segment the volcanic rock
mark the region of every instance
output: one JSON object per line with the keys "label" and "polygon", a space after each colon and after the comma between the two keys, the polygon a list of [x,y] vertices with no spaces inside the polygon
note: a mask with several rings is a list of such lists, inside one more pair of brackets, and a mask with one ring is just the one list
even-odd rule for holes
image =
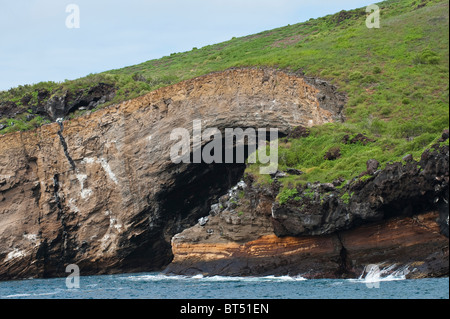
{"label": "volcanic rock", "polygon": [[[199,218],[207,216],[214,201],[240,180],[246,164],[176,164],[171,161],[170,150],[175,143],[169,139],[173,128],[185,128],[192,134],[193,120],[201,120],[203,129],[217,128],[223,133],[225,128],[277,128],[286,135],[293,127],[304,127],[342,120],[342,111],[346,98],[331,85],[321,84],[318,89],[313,79],[269,69],[233,69],[214,73],[160,89],[133,100],[114,105],[72,120],[45,125],[33,131],[0,135],[0,279],[66,276],[65,270],[66,264],[78,264],[82,275],[159,270],[172,261],[171,240],[174,235],[197,223]],[[75,108],[87,106],[92,102],[79,96],[62,95],[49,100],[41,109],[53,119],[62,117]],[[90,93],[99,101],[110,92],[111,88],[103,86]],[[328,96],[323,102],[316,99],[319,92]]]}

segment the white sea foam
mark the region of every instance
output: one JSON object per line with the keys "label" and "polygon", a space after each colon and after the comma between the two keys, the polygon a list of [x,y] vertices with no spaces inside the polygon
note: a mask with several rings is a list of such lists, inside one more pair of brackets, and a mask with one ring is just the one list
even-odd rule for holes
{"label": "white sea foam", "polygon": [[262,277],[269,280],[282,281],[303,281],[307,280],[306,278],[299,276],[293,276],[295,277],[287,276],[265,276],[267,277]]}
{"label": "white sea foam", "polygon": [[366,267],[363,272],[358,279],[350,279],[350,281],[366,283],[374,283],[386,281],[390,281],[405,280],[407,275],[410,274],[409,265],[407,265],[397,268],[397,265],[395,264],[384,266],[384,264],[379,264],[377,265],[370,265]]}
{"label": "white sea foam", "polygon": [[5,298],[15,298],[28,297],[32,295],[30,294],[12,294],[14,295],[9,295],[2,297]]}
{"label": "white sea foam", "polygon": [[32,294],[35,296],[46,296],[58,294],[60,291],[54,291],[52,292],[42,293],[36,294]]}
{"label": "white sea foam", "polygon": [[143,275],[123,277],[121,279],[125,280],[138,281],[156,281],[173,280],[194,281],[217,282],[251,282],[266,281],[264,282],[273,281],[279,282],[288,281],[303,281],[308,280],[300,276],[276,276],[254,277],[222,276],[204,276],[200,274],[193,276],[170,275],[156,274],[151,274],[147,275]]}
{"label": "white sea foam", "polygon": [[183,276],[170,276],[159,274],[151,274],[153,275],[148,275],[130,276],[119,278],[123,280],[138,281],[154,281],[173,280],[184,280],[189,279],[189,277]]}
{"label": "white sea foam", "polygon": [[29,293],[15,294],[3,296],[0,298],[11,298],[15,299],[27,297],[32,297],[47,296],[54,295],[59,293],[64,290],[59,289],[58,290],[49,292],[37,293],[32,293],[34,294]]}

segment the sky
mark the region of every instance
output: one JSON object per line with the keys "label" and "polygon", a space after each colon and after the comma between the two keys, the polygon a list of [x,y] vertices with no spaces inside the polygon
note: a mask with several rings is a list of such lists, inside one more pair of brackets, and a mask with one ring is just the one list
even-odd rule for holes
{"label": "sky", "polygon": [[[20,85],[37,83],[43,81],[60,81],[75,79],[86,75],[124,67],[169,55],[170,53],[190,51],[194,47],[201,47],[229,40],[233,37],[241,37],[323,16],[337,12],[366,6],[375,2],[370,0],[171,0],[0,0],[0,90],[5,90]],[[72,10],[66,11],[67,7],[73,3],[79,10],[79,20],[74,19],[76,12]],[[71,28],[77,20],[80,27]]]}

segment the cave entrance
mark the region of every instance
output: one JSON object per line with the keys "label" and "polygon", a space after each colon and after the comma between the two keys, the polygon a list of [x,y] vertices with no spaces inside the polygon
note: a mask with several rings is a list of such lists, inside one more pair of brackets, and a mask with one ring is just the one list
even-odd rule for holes
{"label": "cave entrance", "polygon": [[[221,149],[222,159],[221,163],[207,163],[202,160],[199,164],[192,162],[194,154],[190,152],[190,163],[173,163],[165,167],[164,174],[167,174],[168,178],[165,184],[155,196],[156,205],[151,205],[148,210],[143,211],[140,216],[136,216],[136,221],[142,220],[142,216],[146,216],[148,223],[142,223],[134,229],[140,229],[140,234],[132,237],[129,241],[136,245],[134,250],[124,258],[123,263],[124,268],[136,271],[137,265],[144,266],[145,271],[159,271],[165,268],[173,259],[171,240],[173,236],[196,224],[201,217],[208,216],[211,210],[211,205],[217,202],[220,197],[225,194],[242,179],[247,166],[246,161],[250,154],[260,144],[257,137],[256,146],[249,144],[249,140],[245,139],[243,144],[244,156],[244,162],[226,163],[225,159],[226,149],[225,136],[220,144],[224,147]],[[259,135],[259,139],[269,142],[275,137],[268,130],[267,134]],[[237,154],[236,148],[240,146],[242,151],[242,144],[232,143],[233,154]],[[275,138],[280,138],[287,135],[279,132]],[[200,150],[204,150],[205,144]],[[142,268],[137,268],[142,272]]]}
{"label": "cave entrance", "polygon": [[169,189],[166,193],[161,195],[160,204],[160,208],[162,215],[170,217],[165,226],[164,233],[165,239],[170,242],[170,240],[174,235],[195,224],[200,218],[208,215],[212,204],[217,201],[219,197],[227,193],[228,190],[239,182],[243,177],[246,166],[245,164],[211,164],[201,163],[199,164],[188,164],[186,170],[176,176],[174,186]]}
{"label": "cave entrance", "polygon": [[[254,140],[245,139],[242,148],[242,144],[236,145],[236,140],[234,140],[232,148],[233,149],[234,159],[233,163],[226,163],[225,156],[226,152],[231,150],[225,148],[225,136],[222,140],[222,159],[221,163],[193,163],[193,153],[190,154],[191,164],[172,164],[169,170],[174,177],[173,182],[170,187],[160,194],[158,199],[160,215],[165,220],[163,230],[163,235],[166,243],[170,243],[171,238],[176,234],[181,232],[185,229],[191,227],[197,223],[199,218],[209,215],[211,209],[211,205],[217,202],[220,197],[225,194],[243,178],[246,167],[246,162],[251,152],[258,148],[259,143],[259,139],[269,142],[277,138],[283,137],[286,135],[277,132],[276,137],[267,130],[267,134],[260,135]],[[244,162],[238,162],[237,157],[239,146],[241,151],[244,150]],[[172,258],[171,250],[171,246],[169,245],[168,252]],[[205,144],[201,150],[204,150]]]}

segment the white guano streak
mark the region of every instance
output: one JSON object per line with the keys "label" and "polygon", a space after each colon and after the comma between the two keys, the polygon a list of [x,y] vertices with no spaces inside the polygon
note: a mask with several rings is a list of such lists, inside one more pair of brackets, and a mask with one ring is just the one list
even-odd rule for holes
{"label": "white guano streak", "polygon": [[103,158],[98,159],[90,158],[84,158],[82,162],[88,164],[96,163],[100,164],[107,175],[115,184],[118,184],[118,180],[116,176],[112,170],[108,162]]}

